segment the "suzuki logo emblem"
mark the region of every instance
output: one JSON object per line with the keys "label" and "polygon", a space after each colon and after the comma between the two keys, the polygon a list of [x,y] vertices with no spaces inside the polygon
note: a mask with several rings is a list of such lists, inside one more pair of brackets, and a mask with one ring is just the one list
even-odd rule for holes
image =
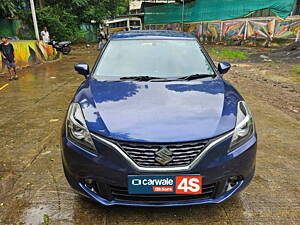
{"label": "suzuki logo emblem", "polygon": [[161,149],[156,152],[155,151],[155,156],[156,154],[155,160],[162,165],[166,165],[167,164],[173,160],[172,155],[172,151],[165,147],[162,147]]}

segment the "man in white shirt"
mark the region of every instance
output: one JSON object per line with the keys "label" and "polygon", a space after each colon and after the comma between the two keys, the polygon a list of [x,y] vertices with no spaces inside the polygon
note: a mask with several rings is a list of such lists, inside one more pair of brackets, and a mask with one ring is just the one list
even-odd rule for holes
{"label": "man in white shirt", "polygon": [[47,29],[47,27],[44,27],[43,31],[41,31],[41,35],[42,39],[46,44],[50,42],[50,37],[49,33]]}

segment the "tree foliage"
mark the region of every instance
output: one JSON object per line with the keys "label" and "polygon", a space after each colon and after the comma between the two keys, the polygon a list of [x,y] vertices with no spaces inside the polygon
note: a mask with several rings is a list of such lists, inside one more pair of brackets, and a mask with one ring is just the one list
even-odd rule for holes
{"label": "tree foliage", "polygon": [[9,0],[0,0],[0,18],[7,17],[11,17],[15,16],[17,12],[16,3],[15,1]]}
{"label": "tree foliage", "polygon": [[92,20],[100,21],[108,17],[113,17],[122,14],[126,14],[128,11],[129,0],[46,0],[46,5],[51,7],[56,6],[67,11],[67,12],[77,16],[77,21],[82,23],[83,21],[88,23]]}
{"label": "tree foliage", "polygon": [[[56,6],[54,7],[48,7],[50,6],[43,8],[38,8],[36,9],[36,13],[38,21],[39,29],[42,30],[44,26],[47,26],[51,33],[53,38],[54,37],[60,40],[72,40],[76,39],[77,35],[76,34],[81,31],[79,31],[79,29],[77,21],[77,16],[74,15]],[[24,22],[31,27],[33,26],[32,17],[31,13],[27,12],[28,13],[24,13],[20,16],[23,21]]]}
{"label": "tree foliage", "polygon": [[[83,23],[89,23],[94,20],[100,23],[107,18],[116,16],[128,13],[129,0],[43,0],[43,4],[45,7],[41,8],[38,0],[35,0],[36,6],[36,11],[39,28],[42,29],[45,25],[49,28],[51,35],[56,37],[59,40],[74,40],[81,36],[79,26]],[[3,17],[18,15],[18,18],[22,20],[22,22],[32,28],[32,16],[30,10],[26,11],[19,8],[18,7],[20,0],[0,0],[0,18]]]}

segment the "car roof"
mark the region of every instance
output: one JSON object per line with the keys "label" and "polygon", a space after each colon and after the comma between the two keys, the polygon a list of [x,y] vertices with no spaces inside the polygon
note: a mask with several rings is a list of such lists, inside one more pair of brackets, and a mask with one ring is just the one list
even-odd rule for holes
{"label": "car roof", "polygon": [[176,31],[164,30],[144,30],[140,31],[129,31],[117,32],[112,35],[111,40],[134,39],[196,39],[194,38],[196,37],[189,33]]}

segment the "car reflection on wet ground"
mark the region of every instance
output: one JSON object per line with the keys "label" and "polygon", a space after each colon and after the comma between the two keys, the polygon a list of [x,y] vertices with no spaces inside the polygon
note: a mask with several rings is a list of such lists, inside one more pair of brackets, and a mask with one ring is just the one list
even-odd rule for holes
{"label": "car reflection on wet ground", "polygon": [[[37,66],[26,70],[22,72],[19,80],[12,82],[0,92],[0,224],[43,224],[44,215],[49,216],[49,224],[197,224],[300,224],[300,122],[244,89],[239,89],[249,104],[255,117],[257,129],[259,135],[256,172],[255,176],[249,187],[237,195],[221,204],[166,208],[106,207],[94,203],[74,193],[65,180],[61,163],[60,150],[60,130],[67,107],[77,87],[85,79],[73,72],[73,63],[84,61],[92,65],[97,55],[97,51],[86,49],[77,50],[59,62]],[[234,84],[238,89],[241,85],[233,80]],[[230,71],[226,78],[230,79]],[[1,87],[6,83],[0,83]]]}

